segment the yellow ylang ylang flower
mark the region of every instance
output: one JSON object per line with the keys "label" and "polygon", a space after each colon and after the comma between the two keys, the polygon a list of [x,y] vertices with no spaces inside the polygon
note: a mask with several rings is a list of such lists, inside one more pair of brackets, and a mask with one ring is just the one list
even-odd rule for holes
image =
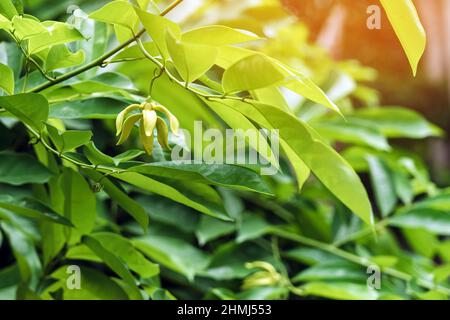
{"label": "yellow ylang ylang flower", "polygon": [[[153,150],[154,131],[156,128],[157,134],[157,139],[159,144],[166,149],[170,149],[168,141],[169,128],[165,122],[156,112],[160,112],[164,114],[169,121],[171,131],[176,135],[178,134],[179,124],[178,119],[165,107],[152,102],[145,102],[141,104],[132,104],[119,113],[116,119],[116,135],[120,136],[117,145],[119,145],[125,142],[129,136],[135,124],[139,121],[140,138],[145,150],[147,154],[151,155]],[[138,113],[132,113],[137,110],[141,111]]]}

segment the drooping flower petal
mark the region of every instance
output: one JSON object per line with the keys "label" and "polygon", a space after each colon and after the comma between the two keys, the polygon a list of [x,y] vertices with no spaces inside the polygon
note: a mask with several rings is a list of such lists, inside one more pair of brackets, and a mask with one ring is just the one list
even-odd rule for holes
{"label": "drooping flower petal", "polygon": [[159,111],[165,114],[169,121],[171,130],[175,135],[178,135],[179,126],[179,122],[177,118],[166,108],[160,105],[155,105],[153,108],[154,110]]}
{"label": "drooping flower petal", "polygon": [[153,143],[154,141],[153,134],[149,136],[146,135],[145,129],[145,125],[143,119],[142,119],[140,123],[140,135],[141,141],[143,145],[145,151],[148,155],[152,155],[153,149]]}
{"label": "drooping flower petal", "polygon": [[117,145],[119,145],[125,142],[128,138],[135,124],[138,120],[142,118],[142,114],[133,114],[126,119],[123,124],[123,128],[118,142],[117,141]]}
{"label": "drooping flower petal", "polygon": [[168,127],[164,120],[162,118],[158,117],[156,124],[157,132],[157,138],[159,143],[163,148],[170,149],[170,147],[168,141],[168,136],[169,132]]}
{"label": "drooping flower petal", "polygon": [[116,119],[116,136],[118,136],[122,131],[124,120],[129,113],[135,110],[142,108],[142,106],[137,104],[132,104],[119,113]]}
{"label": "drooping flower petal", "polygon": [[144,108],[143,112],[143,121],[145,134],[148,138],[149,137],[154,134],[153,133],[154,129],[156,125],[157,119],[157,115],[155,111]]}

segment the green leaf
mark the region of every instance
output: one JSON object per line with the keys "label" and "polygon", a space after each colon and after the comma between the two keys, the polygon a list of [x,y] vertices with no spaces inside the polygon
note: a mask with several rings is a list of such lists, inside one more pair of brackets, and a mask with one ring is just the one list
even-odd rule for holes
{"label": "green leaf", "polygon": [[346,261],[341,258],[333,255],[333,254],[318,249],[312,248],[307,248],[301,247],[303,248],[296,248],[285,252],[286,257],[296,262],[308,265],[316,265],[324,261],[332,262],[337,261]]}
{"label": "green leaf", "polygon": [[21,121],[33,128],[39,130],[44,127],[44,122],[48,119],[49,106],[48,102],[45,97],[39,94],[33,93],[25,93],[23,94],[18,94],[10,96],[6,96],[0,97],[0,107],[2,107],[15,116]]}
{"label": "green leaf", "polygon": [[27,217],[59,224],[71,227],[72,223],[67,219],[33,198],[15,198],[11,196],[7,195],[0,195],[0,208],[5,209],[17,214]]}
{"label": "green leaf", "polygon": [[0,64],[0,74],[2,75],[0,78],[0,88],[4,90],[6,92],[11,95],[14,94],[14,76],[13,72],[8,66],[1,63]]}
{"label": "green leaf", "polygon": [[117,1],[113,1],[108,3],[104,6],[90,14],[88,18],[116,25],[119,25],[129,29],[133,29],[138,19],[138,17],[132,5],[127,1],[123,1],[119,0]]}
{"label": "green leaf", "polygon": [[1,222],[0,226],[6,235],[20,271],[22,281],[26,283],[31,283],[35,285],[42,271],[42,267],[33,242],[27,235],[7,222]]}
{"label": "green leaf", "polygon": [[52,175],[50,171],[36,160],[27,154],[7,153],[0,153],[0,182],[15,185],[21,185],[29,183],[36,183],[40,184],[48,182]]}
{"label": "green leaf", "polygon": [[11,20],[14,16],[18,15],[17,9],[16,8],[12,2],[11,0],[2,0],[0,3],[0,14],[4,15],[6,17]]}
{"label": "green leaf", "polygon": [[331,262],[323,262],[319,264],[309,268],[301,272],[297,275],[293,277],[292,281],[296,282],[332,280],[349,281],[353,281],[361,283],[365,282],[367,278],[364,268],[358,265],[351,263],[343,261],[333,261]]}
{"label": "green leaf", "polygon": [[218,51],[215,47],[206,45],[194,44],[183,42],[175,37],[171,32],[166,32],[166,43],[168,51],[180,76],[188,83],[196,80],[210,69],[215,63]]}
{"label": "green leaf", "polygon": [[[95,269],[85,266],[80,266],[81,282],[81,289],[74,290],[68,289],[66,283],[71,274],[67,274],[68,266],[65,266],[52,273],[51,277],[54,279],[59,279],[57,286],[64,290],[63,297],[66,300],[128,300],[129,298],[124,290],[114,281],[103,273]],[[55,286],[55,292],[57,289]]]}
{"label": "green leaf", "polygon": [[227,221],[231,220],[221,212],[217,212],[198,202],[192,200],[176,189],[168,185],[155,180],[140,174],[132,172],[124,172],[119,174],[112,174],[116,178],[123,181],[147,191],[164,196],[172,200],[190,207],[202,213]]}
{"label": "green leaf", "polygon": [[84,244],[96,254],[105,264],[125,281],[127,285],[129,285],[131,294],[130,299],[142,299],[142,296],[138,287],[137,286],[136,281],[132,274],[128,268],[124,263],[122,259],[117,256],[115,251],[111,251],[106,248],[100,241],[93,237],[89,236],[84,236],[82,240]]}
{"label": "green leaf", "polygon": [[267,194],[271,194],[270,190],[260,175],[249,169],[239,166],[224,164],[213,164],[199,163],[180,161],[170,161],[166,162],[156,162],[128,168],[128,171],[136,172],[147,175],[164,177],[179,180],[204,183],[257,192]]}
{"label": "green leaf", "polygon": [[229,93],[233,93],[241,91],[252,90],[267,87],[279,83],[285,79],[285,75],[280,70],[271,60],[271,59],[261,54],[253,54],[238,61],[225,70],[222,81],[224,92]]}
{"label": "green leaf", "polygon": [[169,32],[176,38],[180,38],[181,34],[180,27],[175,23],[161,16],[149,13],[137,8],[134,8],[137,14],[145,29],[150,36],[157,47],[162,57],[166,59],[169,57],[169,54],[166,42],[166,33]]}
{"label": "green leaf", "polygon": [[252,33],[245,30],[242,30],[220,25],[210,25],[207,26],[196,28],[183,33],[182,38],[183,42],[188,42],[198,44],[204,44],[214,46],[220,46],[241,43],[260,39],[258,36]]}
{"label": "green leaf", "polygon": [[92,137],[92,132],[90,131],[69,130],[67,131],[61,132],[56,128],[50,124],[46,124],[48,132],[52,141],[55,145],[58,150],[62,152],[72,150],[89,143]]}
{"label": "green leaf", "polygon": [[372,185],[375,195],[378,206],[381,212],[383,217],[388,216],[394,209],[397,202],[397,196],[395,186],[393,180],[393,175],[391,171],[385,162],[381,159],[375,156],[369,156],[367,160],[369,164],[370,173]]}
{"label": "green leaf", "polygon": [[310,127],[304,122],[276,107],[258,103],[245,103],[238,101],[227,101],[228,105],[238,110],[251,119],[265,127],[278,129],[280,137],[292,150],[311,170],[322,183],[340,200],[352,211],[368,224],[372,224],[373,220],[371,205],[366,191],[359,177],[349,164],[334,150],[329,146],[323,142],[321,137]]}
{"label": "green leaf", "polygon": [[0,270],[0,300],[15,300],[16,296],[17,284],[20,283],[20,274],[17,265],[13,265],[6,268]]}
{"label": "green leaf", "polygon": [[210,263],[207,270],[202,272],[202,276],[204,276],[212,279],[225,281],[235,279],[243,279],[255,271],[245,267],[246,262],[259,261],[271,261],[272,253],[260,247],[255,247],[250,241],[242,244],[237,244],[234,242],[227,242],[227,243],[220,245],[212,254]]}
{"label": "green leaf", "polygon": [[378,150],[387,151],[391,149],[386,138],[377,129],[367,126],[342,120],[343,121],[319,121],[316,123],[312,123],[313,128],[317,130],[319,134],[331,141],[338,141],[372,147]]}
{"label": "green leaf", "polygon": [[442,211],[433,209],[417,208],[409,211],[403,212],[400,214],[396,215],[389,220],[391,225],[403,228],[414,228],[423,229],[436,234],[446,235],[450,235],[450,211]]}
{"label": "green leaf", "polygon": [[205,215],[199,216],[195,210],[191,208],[157,195],[141,195],[137,200],[145,209],[151,220],[153,225],[161,225],[168,226],[171,231],[180,231],[186,234],[193,234],[197,228],[200,218]]}
{"label": "green leaf", "polygon": [[107,178],[93,170],[86,170],[85,172],[92,180],[96,181],[100,181],[103,187],[105,192],[110,196],[112,200],[116,201],[121,208],[122,208],[134,218],[139,224],[143,229],[145,233],[148,227],[149,219],[147,214],[144,210],[136,201],[131,198],[123,191],[117,186]]}
{"label": "green leaf", "polygon": [[249,132],[252,133],[256,133],[256,139],[247,139],[246,143],[254,150],[260,152],[260,156],[267,159],[272,167],[279,169],[279,162],[268,142],[267,139],[253,123],[238,111],[235,110],[225,105],[219,101],[209,101],[205,99],[205,103],[207,103],[210,108],[231,128],[238,130],[245,133]]}
{"label": "green leaf", "polygon": [[85,59],[85,54],[83,50],[79,50],[73,53],[64,45],[57,45],[50,48],[45,64],[45,70],[48,71],[76,66],[82,64]]}
{"label": "green leaf", "polygon": [[0,30],[4,30],[8,32],[12,29],[12,24],[10,20],[9,20],[1,14],[0,15]]}
{"label": "green leaf", "polygon": [[235,226],[233,223],[221,221],[207,216],[202,216],[198,227],[195,233],[201,246],[210,241],[231,233],[235,231]]}
{"label": "green leaf", "polygon": [[107,250],[115,255],[124,262],[129,269],[135,272],[144,278],[148,278],[153,277],[159,274],[159,266],[146,259],[132,244],[129,240],[119,235],[112,233],[103,232],[93,234],[92,238],[96,239]]}
{"label": "green leaf", "polygon": [[245,215],[239,227],[238,231],[238,235],[236,241],[237,243],[241,243],[250,240],[258,238],[270,232],[271,228],[270,224],[263,218],[257,215],[253,214]]}
{"label": "green leaf", "polygon": [[414,76],[416,75],[418,64],[425,50],[426,44],[426,34],[413,3],[412,0],[398,0],[394,1],[388,0],[380,0],[387,14],[389,20],[406,53],[412,69]]}
{"label": "green leaf", "polygon": [[113,163],[117,166],[121,163],[129,161],[134,159],[146,153],[141,150],[133,149],[132,150],[128,150],[120,154],[113,157],[112,158]]}
{"label": "green leaf", "polygon": [[72,222],[76,229],[71,230],[70,238],[72,243],[77,242],[81,236],[81,235],[88,234],[93,230],[97,214],[96,211],[96,198],[86,180],[77,172],[68,168],[64,168],[63,174],[60,181],[61,187],[64,193],[64,216]]}
{"label": "green leaf", "polygon": [[52,22],[48,21],[42,23],[47,32],[34,35],[28,38],[28,53],[33,54],[43,50],[51,46],[72,42],[84,39],[83,35],[76,29],[69,25],[65,23],[57,22]]}
{"label": "green leaf", "polygon": [[[130,46],[123,50],[112,58],[112,61],[119,61],[129,59],[142,59],[146,58],[140,47],[138,44],[135,44]],[[142,43],[142,44],[145,49],[150,55],[155,56],[159,55],[159,52],[157,47],[154,42],[151,41],[147,42]]]}
{"label": "green leaf", "polygon": [[191,281],[193,280],[195,275],[206,268],[209,262],[208,258],[202,251],[183,241],[172,237],[151,235],[134,239],[133,244],[148,257],[156,261],[167,268],[184,275]]}
{"label": "green leaf", "polygon": [[18,16],[14,16],[12,20],[12,27],[14,31],[14,35],[20,40],[26,40],[33,36],[39,35],[40,34],[48,36],[48,31],[38,20],[34,18]]}
{"label": "green leaf", "polygon": [[319,87],[310,79],[297,70],[291,69],[285,66],[278,62],[278,66],[286,73],[285,77],[294,79],[282,85],[290,90],[308,99],[326,107],[340,114],[341,114],[340,110],[335,104],[323,91],[320,87]]}
{"label": "green leaf", "polygon": [[70,86],[80,93],[87,94],[93,94],[102,92],[109,93],[118,93],[122,95],[127,98],[132,99],[130,95],[127,90],[134,90],[135,88],[131,80],[125,76],[125,75],[113,72],[105,72],[88,79],[89,80],[76,81],[70,84]]}
{"label": "green leaf", "polygon": [[352,300],[375,300],[378,298],[379,294],[377,290],[370,289],[366,284],[356,284],[348,282],[324,283],[326,282],[311,282],[301,287],[303,288],[305,295],[309,295],[327,298],[331,299]]}
{"label": "green leaf", "polygon": [[57,103],[52,105],[50,109],[50,118],[65,119],[112,119],[116,118],[118,113],[123,110],[124,103],[118,100],[106,98],[96,98],[92,99],[79,101]]}
{"label": "green leaf", "polygon": [[404,108],[392,107],[382,107],[380,108],[372,108],[362,109],[357,111],[348,117],[348,120],[353,123],[359,123],[377,129],[384,135],[391,138],[400,138],[404,137],[409,138],[415,138],[419,139],[434,136],[439,136],[442,134],[442,130],[430,123],[419,114],[412,110]]}

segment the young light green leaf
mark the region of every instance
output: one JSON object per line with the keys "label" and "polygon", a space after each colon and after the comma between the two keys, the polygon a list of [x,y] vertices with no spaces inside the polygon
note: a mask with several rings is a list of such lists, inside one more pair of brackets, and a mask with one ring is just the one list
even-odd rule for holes
{"label": "young light green leaf", "polygon": [[161,16],[149,13],[142,10],[136,7],[135,10],[145,28],[145,29],[150,36],[157,47],[162,57],[166,59],[170,56],[167,48],[166,39],[166,33],[168,32],[172,33],[175,38],[180,38],[181,34],[180,27],[175,23]]}
{"label": "young light green leaf", "polygon": [[386,12],[390,22],[405,51],[411,66],[414,77],[417,71],[418,64],[425,50],[426,44],[426,34],[413,3],[412,0],[380,0]]}
{"label": "young light green leaf", "polygon": [[117,0],[108,3],[104,6],[90,14],[89,18],[99,21],[116,25],[122,26],[128,29],[133,29],[135,25],[138,20],[138,17],[132,5],[127,1]]}
{"label": "young light green leaf", "polygon": [[32,36],[28,38],[28,53],[33,54],[45,49],[51,46],[62,44],[84,39],[83,35],[76,29],[65,23],[57,22],[45,22],[41,25],[43,25],[47,32],[40,33]]}
{"label": "young light green leaf", "polygon": [[17,9],[16,8],[12,2],[11,0],[2,0],[0,3],[0,13],[10,20],[15,16],[18,15]]}
{"label": "young light green leaf", "polygon": [[202,44],[214,46],[220,46],[241,43],[261,39],[256,35],[247,31],[220,25],[210,25],[193,29],[183,33],[182,38],[183,42],[186,42],[198,44]]}
{"label": "young light green leaf", "polygon": [[57,45],[51,47],[48,53],[47,58],[45,64],[45,70],[48,71],[76,66],[82,64],[85,59],[85,55],[83,50],[79,50],[73,53],[64,45]]}
{"label": "young light green leaf", "polygon": [[402,138],[402,137],[419,139],[429,137],[442,135],[442,130],[429,122],[422,116],[416,112],[410,109],[395,107],[384,107],[380,108],[368,108],[359,110],[348,117],[349,121],[356,124],[360,124],[377,129],[378,130],[387,137],[392,138]]}
{"label": "young light green leaf", "polygon": [[14,16],[12,20],[12,29],[13,27],[15,37],[19,40],[24,40],[28,39],[33,36],[42,35],[48,35],[48,31],[38,20],[34,18],[18,16]]}
{"label": "young light green leaf", "polygon": [[350,209],[364,221],[369,224],[373,224],[372,210],[370,202],[366,191],[359,177],[349,164],[334,150],[330,146],[323,142],[319,134],[308,125],[294,116],[276,107],[255,102],[251,103],[246,103],[239,101],[227,101],[228,105],[243,113],[247,117],[265,127],[270,129],[275,128],[279,130],[280,139],[286,143],[291,149],[311,170],[322,183],[340,200]]}
{"label": "young light green leaf", "polygon": [[215,47],[207,45],[195,44],[184,42],[176,38],[171,32],[166,32],[166,42],[167,48],[177,70],[181,77],[188,83],[196,80],[210,69],[215,63],[218,51]]}
{"label": "young light green leaf", "polygon": [[6,18],[6,17],[1,14],[0,15],[0,30],[5,30],[6,32],[10,32],[11,28],[12,30],[12,25],[11,21]]}
{"label": "young light green leaf", "polygon": [[252,90],[262,88],[279,83],[285,79],[285,75],[271,60],[271,59],[261,54],[253,54],[238,61],[225,70],[222,81],[224,92],[231,93],[248,90]]}
{"label": "young light green leaf", "polygon": [[1,63],[0,64],[0,75],[1,73],[0,82],[0,88],[4,90],[7,93],[11,95],[14,94],[14,76],[13,72],[8,66]]}
{"label": "young light green leaf", "polygon": [[308,99],[324,106],[340,114],[341,112],[334,102],[325,94],[321,88],[316,85],[313,81],[298,71],[287,67],[278,62],[277,63],[278,67],[285,72],[285,77],[291,80],[282,85],[292,91],[297,93],[302,96]]}
{"label": "young light green leaf", "polygon": [[341,120],[333,121],[325,121],[312,122],[311,124],[325,139],[332,141],[338,141],[368,146],[383,151],[389,151],[391,148],[385,136],[378,130],[376,128],[358,123],[354,123],[350,121]]}

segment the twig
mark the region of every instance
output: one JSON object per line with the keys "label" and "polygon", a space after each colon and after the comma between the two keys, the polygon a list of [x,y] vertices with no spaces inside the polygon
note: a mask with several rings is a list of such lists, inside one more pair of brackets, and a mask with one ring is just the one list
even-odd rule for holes
{"label": "twig", "polygon": [[[371,259],[363,258],[343,250],[333,245],[325,243],[306,237],[283,230],[273,228],[271,231],[272,234],[285,239],[300,243],[307,246],[316,248],[325,251],[354,263],[367,267],[373,263],[369,260]],[[435,284],[429,281],[422,279],[417,279],[417,284],[422,287],[431,290],[435,290],[447,295],[450,296],[450,288]],[[412,281],[414,277],[401,271],[391,268],[382,268],[382,271],[386,274],[404,281],[408,283]]]}

